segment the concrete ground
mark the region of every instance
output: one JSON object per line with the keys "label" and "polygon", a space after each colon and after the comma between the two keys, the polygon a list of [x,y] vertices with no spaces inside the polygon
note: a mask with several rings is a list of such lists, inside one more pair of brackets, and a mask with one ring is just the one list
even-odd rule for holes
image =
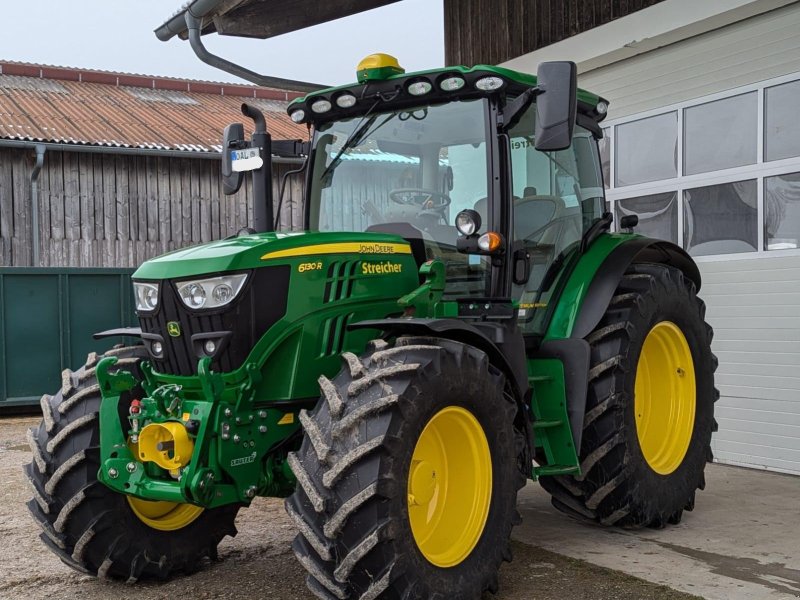
{"label": "concrete ground", "polygon": [[[684,518],[683,524],[660,531],[631,532],[590,527],[576,523],[551,508],[546,494],[534,483],[523,489],[519,501],[525,522],[514,531],[514,562],[501,568],[499,600],[688,600],[692,598],[759,599],[800,598],[800,479],[713,465],[708,470],[708,491],[698,497],[697,510]],[[96,580],[71,571],[44,547],[24,505],[29,495],[20,467],[31,459],[24,432],[38,420],[26,418],[0,418],[0,599],[79,598],[86,600],[116,599],[147,600],[174,598],[273,598],[283,600],[311,599],[303,583],[304,575],[288,548],[294,533],[279,500],[258,499],[250,509],[242,511],[237,521],[239,536],[224,540],[219,550],[221,560],[190,577],[178,577],[166,583],[144,583],[133,586]]]}
{"label": "concrete ground", "polygon": [[519,503],[524,522],[513,534],[517,540],[525,540],[547,550],[616,570],[712,600],[781,600],[800,597],[800,477],[713,464],[706,470],[707,490],[698,493],[695,511],[684,514],[681,524],[661,530],[632,531],[586,526],[552,510],[548,496],[531,484],[522,491]]}

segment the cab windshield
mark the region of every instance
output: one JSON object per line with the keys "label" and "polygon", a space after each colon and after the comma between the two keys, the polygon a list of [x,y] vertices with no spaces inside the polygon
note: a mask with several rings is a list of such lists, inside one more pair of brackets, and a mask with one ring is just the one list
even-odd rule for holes
{"label": "cab windshield", "polygon": [[[421,240],[425,259],[438,258],[446,265],[446,296],[453,298],[490,296],[490,258],[456,251],[457,232],[453,220],[462,209],[474,209],[481,215],[482,231],[491,229],[486,136],[487,99],[476,99],[395,111],[373,112],[363,116],[321,125],[316,131],[309,211],[311,229],[340,232],[369,231],[393,233],[410,240]],[[524,333],[540,334],[546,324],[546,308],[558,285],[557,277],[567,272],[561,268],[574,253],[583,234],[604,211],[604,193],[596,141],[589,130],[576,125],[571,146],[558,152],[536,151],[534,138],[536,107],[531,105],[504,138],[510,163],[508,188],[514,229],[507,234],[514,248],[525,248],[530,256],[530,272],[526,283],[511,286],[511,298],[520,304],[520,320]]]}
{"label": "cab windshield", "polygon": [[490,264],[486,257],[464,255],[456,251],[457,232],[453,219],[462,209],[478,209],[484,223],[488,223],[487,196],[486,99],[477,99],[388,112],[374,112],[368,115],[321,125],[316,131],[310,204],[310,228],[322,231],[370,231],[395,233],[407,238],[421,239],[426,259],[440,258],[447,266],[447,296],[487,296]]}

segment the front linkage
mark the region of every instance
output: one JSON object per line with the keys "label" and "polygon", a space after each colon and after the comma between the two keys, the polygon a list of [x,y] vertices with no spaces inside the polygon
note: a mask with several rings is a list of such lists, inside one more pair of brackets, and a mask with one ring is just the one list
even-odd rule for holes
{"label": "front linkage", "polygon": [[[210,371],[210,359],[204,358],[198,363],[197,388],[187,388],[175,383],[159,384],[147,362],[140,365],[143,378],[140,382],[128,371],[108,372],[117,361],[116,357],[106,357],[97,364],[97,377],[102,397],[100,412],[100,442],[101,464],[97,478],[114,491],[149,500],[189,503],[208,508],[234,503],[248,503],[256,496],[286,496],[293,491],[295,480],[283,456],[269,451],[287,435],[278,425],[295,418],[293,413],[254,406],[254,390],[261,374],[254,365],[247,369],[248,379],[239,385],[225,385],[220,375]],[[131,393],[138,389],[144,390],[143,398],[130,400]]]}

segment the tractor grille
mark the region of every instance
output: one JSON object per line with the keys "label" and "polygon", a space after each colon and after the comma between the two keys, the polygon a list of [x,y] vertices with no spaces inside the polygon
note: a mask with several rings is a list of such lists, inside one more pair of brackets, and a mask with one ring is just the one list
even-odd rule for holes
{"label": "tractor grille", "polygon": [[[233,303],[217,311],[191,311],[181,301],[172,281],[162,281],[158,308],[155,314],[138,316],[143,334],[154,334],[162,337],[164,350],[162,358],[152,358],[153,368],[160,373],[188,376],[196,374],[199,357],[192,339],[192,335],[230,332],[226,342],[219,348],[211,363],[212,370],[219,372],[229,372],[240,367],[254,346],[267,330],[286,313],[290,266],[261,267],[251,272],[245,287]],[[180,335],[176,337],[169,336],[167,326],[168,322],[177,322],[180,327]]]}
{"label": "tractor grille", "polygon": [[326,303],[340,301],[349,298],[353,292],[353,286],[358,266],[361,261],[336,261],[330,264],[327,273],[326,285],[323,296],[323,302]]}

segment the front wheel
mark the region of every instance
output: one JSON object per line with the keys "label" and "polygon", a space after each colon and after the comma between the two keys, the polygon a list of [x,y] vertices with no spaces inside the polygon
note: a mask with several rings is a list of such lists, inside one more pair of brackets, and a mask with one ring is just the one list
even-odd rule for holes
{"label": "front wheel", "polygon": [[332,381],[320,378],[323,396],[313,413],[300,413],[305,435],[300,451],[290,456],[290,464],[298,480],[298,489],[285,505],[300,532],[292,545],[296,555],[308,572],[307,585],[318,597],[369,600],[376,598],[478,598],[484,590],[496,591],[498,568],[503,560],[510,560],[509,540],[511,528],[518,518],[515,496],[526,480],[517,467],[514,400],[504,393],[504,377],[490,365],[485,354],[472,347],[442,339],[400,338],[393,348],[378,341],[362,359],[345,353],[347,367]]}
{"label": "front wheel", "polygon": [[591,348],[591,364],[581,451],[581,475],[541,477],[541,485],[551,494],[554,507],[578,518],[627,527],[661,527],[679,522],[683,512],[694,508],[696,490],[705,487],[704,468],[712,457],[710,443],[716,424],[713,413],[718,393],[714,386],[715,356],[711,353],[712,328],[704,321],[705,305],[696,295],[695,286],[680,270],[661,264],[634,264],[625,273],[603,319],[587,339]]}
{"label": "front wheel", "polygon": [[[209,510],[189,504],[146,501],[117,493],[96,480],[100,464],[99,431],[100,388],[95,375],[95,367],[100,358],[93,353],[78,372],[64,371],[62,388],[55,396],[44,395],[41,404],[44,418],[39,427],[29,431],[28,437],[34,460],[24,468],[34,498],[27,503],[32,516],[42,529],[42,540],[69,566],[81,572],[97,576],[134,581],[141,578],[165,578],[178,571],[189,572],[198,570],[206,557],[215,558],[218,543],[227,535],[236,535],[234,520],[239,506],[231,505]],[[119,359],[111,370],[124,369],[138,373],[138,364],[146,355],[142,346],[112,349],[105,356],[114,355]]]}

